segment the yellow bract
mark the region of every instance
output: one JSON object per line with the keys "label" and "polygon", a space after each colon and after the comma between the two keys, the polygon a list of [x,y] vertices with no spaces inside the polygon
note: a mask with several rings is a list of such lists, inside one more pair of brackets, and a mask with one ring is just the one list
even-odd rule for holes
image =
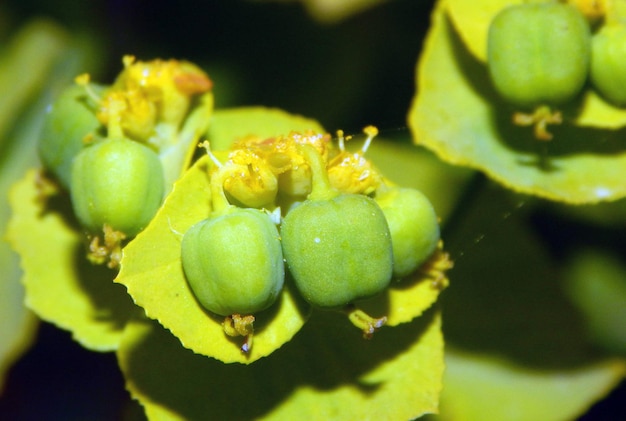
{"label": "yellow bract", "polygon": [[[141,106],[136,107],[138,111],[147,112],[156,112],[159,121],[176,126],[180,125],[186,115],[190,105],[192,96],[210,91],[212,87],[212,82],[209,78],[200,68],[189,62],[174,60],[154,60],[146,62],[137,61],[131,56],[124,56],[124,63],[125,67],[112,86],[113,92],[122,91],[130,99],[140,103],[147,102],[153,105],[154,109],[151,110]],[[148,117],[139,113],[139,117]],[[132,100],[128,103],[133,104]]]}
{"label": "yellow bract", "polygon": [[117,348],[125,324],[136,308],[123,289],[111,282],[115,273],[105,267],[92,265],[85,258],[83,241],[81,233],[67,216],[59,211],[69,203],[64,203],[62,194],[49,196],[47,205],[37,184],[40,175],[32,169],[10,192],[10,202],[13,212],[8,231],[9,241],[20,256],[24,273],[22,281],[26,289],[26,304],[41,318],[71,332],[76,340],[89,349],[100,351],[109,351]]}
{"label": "yellow bract", "polygon": [[481,0],[477,1],[455,0],[445,0],[445,10],[453,23],[466,47],[476,58],[482,62],[487,62],[487,39],[489,26],[494,17],[505,7],[523,3],[523,0]]}
{"label": "yellow bract", "polygon": [[[440,1],[433,15],[432,24],[418,65],[416,74],[420,90],[416,94],[409,116],[409,122],[416,142],[427,147],[449,163],[481,170],[497,181],[516,191],[564,202],[577,204],[616,200],[626,196],[626,188],[621,175],[626,164],[626,150],[619,131],[611,130],[622,120],[620,116],[625,110],[607,112],[608,106],[598,106],[599,98],[594,98],[594,109],[585,107],[577,116],[588,124],[596,124],[603,129],[580,128],[571,117],[570,110],[564,111],[564,124],[554,129],[555,139],[539,148],[531,130],[514,126],[511,122],[510,110],[494,91],[491,85],[486,67],[472,56],[457,29],[458,25],[451,25],[448,15],[449,1]],[[483,7],[482,3],[472,3],[477,7]]]}
{"label": "yellow bract", "polygon": [[[180,260],[181,236],[194,224],[208,217],[213,211],[211,203],[211,180],[218,171],[224,182],[224,191],[247,206],[256,204],[270,211],[280,205],[286,213],[291,200],[304,200],[310,191],[310,171],[297,145],[310,144],[324,157],[324,162],[333,163],[332,156],[348,153],[337,149],[330,141],[330,136],[321,134],[316,123],[268,109],[253,108],[234,111],[217,112],[209,136],[210,145],[231,146],[225,151],[212,151],[212,157],[204,156],[194,164],[178,182],[153,221],[124,251],[121,271],[116,281],[125,285],[136,304],[143,307],[149,317],[157,320],[179,338],[182,344],[197,353],[213,357],[226,362],[251,363],[270,354],[290,340],[308,319],[310,309],[288,282],[277,303],[267,310],[256,314],[254,345],[249,354],[242,354],[237,344],[224,333],[220,318],[207,313],[195,299],[185,279]],[[441,289],[447,285],[447,280],[443,274],[447,260],[443,254],[437,254],[431,264],[431,269],[418,273],[363,305],[389,313],[390,326],[410,322],[434,303]],[[296,129],[311,128],[282,135],[272,127],[284,127],[289,119],[293,119],[292,127]],[[374,174],[379,174],[360,152],[356,173],[362,171],[364,164]],[[238,133],[220,131],[224,122],[237,129]],[[275,198],[277,189],[283,195],[296,195],[295,199]],[[228,141],[216,134],[224,133],[235,141]],[[256,121],[264,121],[267,126],[256,125]],[[379,184],[384,181],[380,175],[375,178]],[[238,115],[239,119],[230,120],[232,115]],[[337,314],[338,323],[344,316]],[[258,130],[259,136],[249,135]],[[258,118],[265,113],[265,119]]]}
{"label": "yellow bract", "polygon": [[[211,203],[210,168],[217,165],[205,155],[193,165],[175,185],[173,190],[151,224],[124,251],[121,271],[116,281],[125,285],[136,303],[145,309],[147,315],[157,320],[176,335],[183,345],[197,353],[213,357],[222,361],[249,364],[271,353],[290,340],[302,326],[308,317],[310,309],[290,288],[285,288],[278,300],[271,308],[256,315],[254,345],[248,354],[243,354],[234,340],[225,335],[221,324],[222,319],[208,314],[196,300],[189,287],[183,273],[180,259],[182,234],[194,224],[208,217],[212,211]],[[319,130],[319,125],[311,120],[291,116],[284,112],[257,108],[220,112],[216,113],[213,124],[215,130],[209,134],[210,145],[222,145],[226,147],[240,139],[250,139],[250,134],[256,132],[269,138],[278,137],[282,128],[290,126],[294,129]],[[259,156],[252,153],[263,148],[242,149],[238,143],[219,165],[242,165],[246,171],[241,178],[240,187],[253,187],[244,191],[247,199],[258,199],[257,194],[264,195],[265,184],[246,184],[247,175],[254,174],[254,167],[269,168]],[[240,116],[236,122],[230,122],[230,115]],[[234,131],[220,131],[226,128]]]}
{"label": "yellow bract", "polygon": [[187,420],[191,419],[222,420],[228,419],[283,420],[299,419],[360,421],[365,420],[407,420],[438,411],[438,398],[442,388],[443,360],[443,341],[440,316],[437,311],[431,311],[422,317],[400,327],[381,331],[373,341],[367,341],[344,319],[342,324],[334,314],[326,312],[316,313],[298,335],[287,345],[266,358],[247,366],[227,364],[200,356],[180,347],[178,340],[154,322],[138,321],[129,324],[118,357],[128,390],[143,406],[150,420]]}
{"label": "yellow bract", "polygon": [[[482,418],[487,412],[494,419],[511,421],[525,419],[559,420],[568,419],[575,419],[587,410],[598,399],[618,384],[626,373],[626,366],[623,361],[617,359],[601,361],[578,367],[558,370],[530,369],[527,365],[519,364],[482,353],[473,353],[461,351],[457,349],[448,349],[446,356],[446,374],[444,378],[445,387],[441,397],[441,416],[438,421],[471,421]],[[489,402],[480,398],[486,395],[490,396]]]}
{"label": "yellow bract", "polygon": [[[3,149],[3,162],[0,168],[0,234],[4,237],[11,211],[8,202],[8,191],[11,185],[21,177],[25,168],[36,163],[35,148],[36,132],[43,122],[44,118],[39,101],[32,98],[49,95],[60,81],[64,82],[74,70],[73,65],[82,61],[84,51],[74,49],[70,59],[67,53],[72,48],[68,34],[61,28],[49,21],[35,19],[25,23],[9,40],[4,37],[0,63],[0,139]],[[24,289],[21,283],[22,272],[19,257],[6,241],[0,241],[0,265],[2,272],[0,279],[0,395],[13,365],[35,341],[39,320],[24,304]]]}
{"label": "yellow bract", "polygon": [[[523,0],[482,0],[470,2],[463,0],[440,0],[437,14],[449,20],[455,31],[455,37],[451,38],[456,43],[456,35],[462,43],[462,48],[466,49],[475,59],[484,64],[487,60],[487,40],[490,23],[499,12],[506,7],[523,3]],[[568,112],[566,124],[574,124],[581,127],[590,127],[614,130],[626,126],[626,109],[618,108],[608,103],[601,98],[592,90],[588,88],[583,92],[581,102],[573,105],[574,109],[563,110]],[[588,0],[571,0],[568,2],[575,6],[592,22],[609,11],[616,16],[622,16],[626,14],[626,0],[617,0],[613,2]],[[430,30],[431,34],[437,32],[439,25],[435,23]],[[473,77],[489,77],[485,75],[473,75]],[[438,76],[444,78],[443,74]]]}

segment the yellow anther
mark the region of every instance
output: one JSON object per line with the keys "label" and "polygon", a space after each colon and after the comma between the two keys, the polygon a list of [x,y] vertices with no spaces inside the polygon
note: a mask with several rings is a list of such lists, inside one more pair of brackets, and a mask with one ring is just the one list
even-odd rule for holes
{"label": "yellow anther", "polygon": [[375,126],[369,125],[364,128],[363,131],[367,136],[367,138],[364,143],[363,147],[361,149],[362,153],[365,154],[370,145],[372,141],[378,134],[378,130]]}
{"label": "yellow anther", "polygon": [[89,73],[84,73],[77,76],[76,76],[74,80],[76,84],[83,86],[85,86],[89,84],[90,82],[90,77]]}
{"label": "yellow anther", "polygon": [[136,60],[135,56],[133,55],[124,55],[122,59],[122,60],[124,67],[128,67],[134,64]]}

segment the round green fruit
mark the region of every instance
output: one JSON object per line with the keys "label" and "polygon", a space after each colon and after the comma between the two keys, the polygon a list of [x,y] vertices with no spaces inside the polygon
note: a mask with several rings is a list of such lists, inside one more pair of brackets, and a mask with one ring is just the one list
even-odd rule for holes
{"label": "round green fruit", "polygon": [[618,106],[626,106],[626,25],[618,23],[604,25],[592,38],[592,55],[590,73],[590,77],[593,87],[605,98],[610,102]]}
{"label": "round green fruit", "polygon": [[587,78],[591,52],[591,37],[588,23],[579,11],[571,5],[555,2],[526,3],[505,8],[491,22],[488,35],[488,69],[495,89],[504,99],[516,107],[532,108],[542,105],[559,105],[570,101],[580,92]]}
{"label": "round green fruit", "polygon": [[[103,128],[96,116],[96,106],[94,102],[89,96],[84,86],[72,85],[64,90],[58,98],[48,107],[38,145],[39,156],[43,164],[57,179],[64,188],[69,188],[71,177],[71,168],[73,159],[84,147],[86,138],[91,137],[93,141],[98,138]],[[103,91],[105,87],[90,85],[96,94]]]}
{"label": "round green fruit", "polygon": [[393,188],[376,195],[376,201],[381,208],[385,216],[390,230],[393,248],[394,270],[393,268],[394,277],[399,278],[406,276],[413,272],[430,257],[436,248],[440,237],[440,231],[437,216],[428,198],[418,190],[409,188]]}
{"label": "round green fruit", "polygon": [[79,222],[89,231],[93,233],[102,232],[104,224],[131,237],[140,232],[151,220],[160,206],[164,190],[164,178],[162,165],[157,154],[145,145],[123,138],[121,139],[106,139],[83,149],[75,158],[72,167],[70,191],[73,208]]}
{"label": "round green fruit", "polygon": [[225,316],[236,314],[251,314],[264,310],[275,302],[282,289],[284,281],[284,263],[278,230],[267,214],[261,210],[236,208],[227,213],[201,221],[193,226],[185,233],[182,243],[182,266],[188,282],[196,298],[204,308],[218,315]]}
{"label": "round green fruit", "polygon": [[319,307],[333,308],[346,305],[360,299],[375,295],[385,289],[389,284],[392,275],[393,263],[391,236],[384,214],[374,200],[363,195],[351,194],[343,194],[328,200],[307,200],[286,215],[281,226],[282,245],[285,259],[299,291],[308,302]]}

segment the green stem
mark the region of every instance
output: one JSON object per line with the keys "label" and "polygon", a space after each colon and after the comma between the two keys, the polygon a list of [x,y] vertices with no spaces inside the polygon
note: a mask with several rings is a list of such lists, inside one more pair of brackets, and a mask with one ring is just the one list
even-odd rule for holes
{"label": "green stem", "polygon": [[315,147],[308,144],[298,145],[298,150],[303,156],[307,162],[311,170],[311,176],[312,188],[311,192],[308,196],[308,200],[328,200],[337,196],[341,193],[333,188],[330,183],[327,172],[325,163],[321,155]]}
{"label": "green stem", "polygon": [[209,142],[205,140],[197,146],[204,149],[216,168],[214,171],[209,168],[212,212],[213,216],[218,216],[227,213],[229,209],[233,208],[226,196],[224,190],[224,184],[226,179],[232,174],[235,169],[226,164],[222,164],[212,152]]}
{"label": "green stem", "polygon": [[123,130],[121,124],[121,120],[122,114],[125,110],[125,105],[121,101],[115,100],[110,102],[109,120],[107,126],[107,134],[109,139],[123,139],[125,138]]}
{"label": "green stem", "polygon": [[353,305],[349,305],[344,309],[353,325],[362,330],[364,339],[371,339],[374,333],[387,322],[387,317],[375,318],[369,315],[362,310]]}
{"label": "green stem", "polygon": [[233,173],[233,168],[226,166],[221,166],[211,175],[210,184],[212,207],[212,211],[213,215],[221,215],[226,213],[233,207],[228,200],[224,191],[224,181]]}

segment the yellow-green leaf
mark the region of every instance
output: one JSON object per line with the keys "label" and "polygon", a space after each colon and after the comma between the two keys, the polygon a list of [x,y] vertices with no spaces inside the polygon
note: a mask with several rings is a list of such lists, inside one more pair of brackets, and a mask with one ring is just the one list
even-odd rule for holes
{"label": "yellow-green leaf", "polygon": [[498,97],[491,87],[485,66],[470,55],[447,19],[445,12],[446,2],[440,2],[432,17],[432,24],[417,70],[418,90],[409,115],[409,123],[416,143],[426,146],[447,162],[478,169],[513,190],[554,200],[577,204],[616,200],[626,195],[626,185],[622,179],[623,170],[626,166],[626,152],[622,132],[584,128],[565,123],[553,128],[554,140],[547,142],[535,140],[531,128],[514,126],[511,121],[511,111]]}
{"label": "yellow-green leaf", "polygon": [[[0,280],[0,362],[0,395],[2,394],[4,386],[5,378],[14,362],[18,360],[34,341],[38,324],[38,320],[34,314],[23,305],[24,293],[23,288],[18,279],[13,276],[3,276]],[[0,263],[5,263],[4,258]]]}
{"label": "yellow-green leaf", "polygon": [[[72,331],[75,337],[86,346],[98,350],[110,350],[116,346],[123,322],[108,315],[109,311],[114,312],[117,307],[107,308],[107,297],[117,293],[128,306],[133,306],[123,292],[111,283],[111,275],[106,281],[113,292],[81,286],[77,278],[78,267],[63,267],[66,250],[54,238],[62,217],[55,209],[45,209],[34,197],[38,194],[31,174],[15,186],[11,193],[12,206],[9,206],[8,187],[23,177],[28,168],[37,165],[36,145],[45,115],[45,108],[65,85],[74,77],[80,67],[91,66],[93,43],[84,37],[69,37],[62,29],[48,21],[35,20],[25,25],[16,37],[16,45],[3,55],[0,82],[6,95],[0,108],[0,120],[9,121],[14,125],[9,133],[2,133],[2,142],[5,146],[1,171],[0,191],[4,192],[6,202],[0,213],[3,235],[10,213],[14,212],[8,237],[18,251],[25,251],[20,257],[11,250],[10,260],[1,266],[4,270],[2,300],[8,301],[0,306],[3,311],[0,331],[7,335],[17,331],[15,346],[22,349],[34,337],[35,317],[24,305],[24,300],[42,318]],[[9,349],[13,343],[10,338],[3,338],[2,343]],[[78,290],[78,296],[64,298]],[[31,101],[27,108],[23,107],[25,101]],[[23,113],[16,119],[18,112]]]}
{"label": "yellow-green leaf", "polygon": [[441,420],[460,421],[472,421],[485,418],[485,414],[489,414],[489,419],[504,421],[518,421],[533,420],[554,421],[575,419],[586,411],[593,403],[609,393],[612,388],[616,386],[626,373],[626,364],[619,360],[607,360],[568,370],[547,370],[533,369],[504,360],[475,353],[470,353],[449,349],[445,359],[447,370],[444,379],[445,388],[441,398]]}
{"label": "yellow-green leaf", "polygon": [[[251,351],[247,354],[242,353],[239,346],[242,338],[231,338],[226,336],[221,325],[222,319],[208,313],[196,300],[188,285],[182,270],[180,254],[182,234],[194,224],[208,217],[211,211],[208,173],[209,158],[204,156],[176,183],[173,191],[150,225],[133,241],[125,248],[121,271],[116,281],[125,285],[136,304],[144,308],[148,316],[157,320],[176,335],[183,345],[197,353],[213,357],[226,362],[237,362],[248,364],[270,354],[292,338],[308,318],[309,308],[288,285],[283,291],[278,301],[269,309],[256,315],[254,341]],[[250,135],[269,137],[296,130],[321,130],[319,124],[312,120],[290,115],[280,110],[253,107],[215,112],[208,135],[212,146],[217,150],[228,148],[232,142],[239,138]]]}
{"label": "yellow-green leaf", "polygon": [[448,286],[449,280],[444,272],[452,266],[448,256],[441,250],[437,250],[427,265],[442,269],[429,273],[418,270],[404,279],[394,282],[384,291],[374,297],[359,302],[358,307],[370,315],[376,317],[387,317],[386,324],[388,328],[409,322],[421,315],[436,302],[442,290]]}
{"label": "yellow-green leaf", "polygon": [[[22,274],[19,264],[19,258],[4,239],[0,244],[0,267],[4,268],[0,279],[0,396],[2,393],[5,377],[11,366],[31,344],[34,340],[38,321],[35,315],[24,306],[24,288],[20,281]],[[0,221],[0,233],[4,231],[6,221]],[[9,207],[5,199],[3,206]],[[3,187],[1,191],[7,191]]]}
{"label": "yellow-green leaf", "polygon": [[476,1],[458,0],[446,0],[446,9],[454,25],[466,47],[477,59],[483,62],[487,62],[487,41],[489,26],[496,14],[505,7],[516,4],[521,4],[522,0],[480,0]]}
{"label": "yellow-green leaf", "polygon": [[23,179],[16,183],[10,193],[10,202],[13,213],[8,229],[8,240],[20,256],[24,273],[22,281],[26,289],[26,305],[43,319],[72,332],[73,337],[84,346],[92,350],[105,351],[116,349],[124,326],[134,307],[123,288],[113,283],[114,272],[102,267],[94,266],[86,261],[82,235],[67,215],[71,215],[67,196],[60,193],[50,198],[46,205],[37,184],[39,176],[37,170],[30,170]]}
{"label": "yellow-green leaf", "polygon": [[214,99],[212,91],[202,95],[197,102],[197,104],[191,111],[184,122],[183,127],[177,135],[177,142],[171,145],[165,147],[159,151],[159,156],[163,165],[166,191],[170,190],[175,181],[179,179],[190,164],[191,159],[196,149],[196,145],[201,136],[206,133],[213,113]]}
{"label": "yellow-green leaf", "polygon": [[289,289],[285,289],[276,303],[269,309],[256,315],[254,341],[251,351],[247,354],[240,352],[241,338],[232,339],[225,334],[221,325],[223,318],[209,314],[198,302],[190,289],[183,272],[181,262],[181,242],[183,233],[196,223],[208,217],[211,211],[208,172],[209,158],[205,156],[198,160],[178,182],[151,224],[124,249],[121,270],[116,282],[125,285],[136,304],[144,308],[147,316],[157,320],[179,338],[181,344],[197,353],[213,357],[226,362],[250,363],[269,354],[291,338],[300,328],[308,316],[308,309],[296,299]]}
{"label": "yellow-green leaf", "polygon": [[280,109],[259,107],[241,107],[229,109],[217,110],[214,114],[208,134],[212,149],[218,151],[227,149],[237,140],[251,135],[266,138],[281,135],[285,135],[292,131],[304,132],[310,130],[317,132],[325,132],[318,122],[306,117],[290,114]]}
{"label": "yellow-green leaf", "polygon": [[60,27],[50,21],[42,20],[33,20],[22,27],[14,36],[3,52],[0,62],[0,91],[2,95],[0,101],[0,137],[4,138],[5,133],[18,117],[24,106],[42,86],[51,67],[68,46],[68,34]]}
{"label": "yellow-green leaf", "polygon": [[42,120],[41,105],[41,98],[26,107],[27,103],[38,96],[47,97],[51,89],[41,89],[46,82],[56,82],[64,77],[63,72],[54,71],[54,67],[66,51],[68,38],[62,29],[48,21],[34,20],[24,25],[6,44],[0,60],[0,90],[3,94],[0,100],[0,143],[3,147],[3,155],[0,167],[0,233],[3,237],[0,241],[0,265],[2,272],[0,279],[0,395],[2,391],[6,374],[11,366],[34,341],[38,320],[34,314],[24,306],[24,288],[20,281],[22,274],[17,254],[13,251],[4,237],[10,215],[8,200],[8,192],[12,184],[17,181],[27,167],[35,164],[34,142]]}
{"label": "yellow-green leaf", "polygon": [[574,123],[582,127],[592,127],[616,130],[626,126],[626,109],[616,107],[606,102],[593,90],[587,88],[582,97],[580,111],[575,117]]}
{"label": "yellow-green leaf", "polygon": [[443,368],[442,354],[443,344],[438,313],[433,311],[411,323],[378,332],[372,340],[364,340],[359,332],[340,314],[325,312],[316,313],[298,335],[289,343],[276,352],[252,365],[229,365],[197,355],[181,347],[176,339],[154,322],[138,321],[129,325],[118,357],[129,391],[144,407],[150,420],[275,420],[298,419],[325,420],[406,420],[437,411]]}
{"label": "yellow-green leaf", "polygon": [[[486,63],[487,59],[487,41],[490,22],[502,9],[512,5],[523,4],[522,0],[482,0],[470,2],[463,0],[445,0],[445,6],[447,14],[465,48],[479,61]],[[584,127],[591,127],[607,129],[617,129],[626,126],[626,110],[609,104],[588,86],[581,95],[580,102],[571,105],[573,109],[568,117],[567,123]],[[623,0],[620,0],[610,7],[622,7],[626,4]]]}

